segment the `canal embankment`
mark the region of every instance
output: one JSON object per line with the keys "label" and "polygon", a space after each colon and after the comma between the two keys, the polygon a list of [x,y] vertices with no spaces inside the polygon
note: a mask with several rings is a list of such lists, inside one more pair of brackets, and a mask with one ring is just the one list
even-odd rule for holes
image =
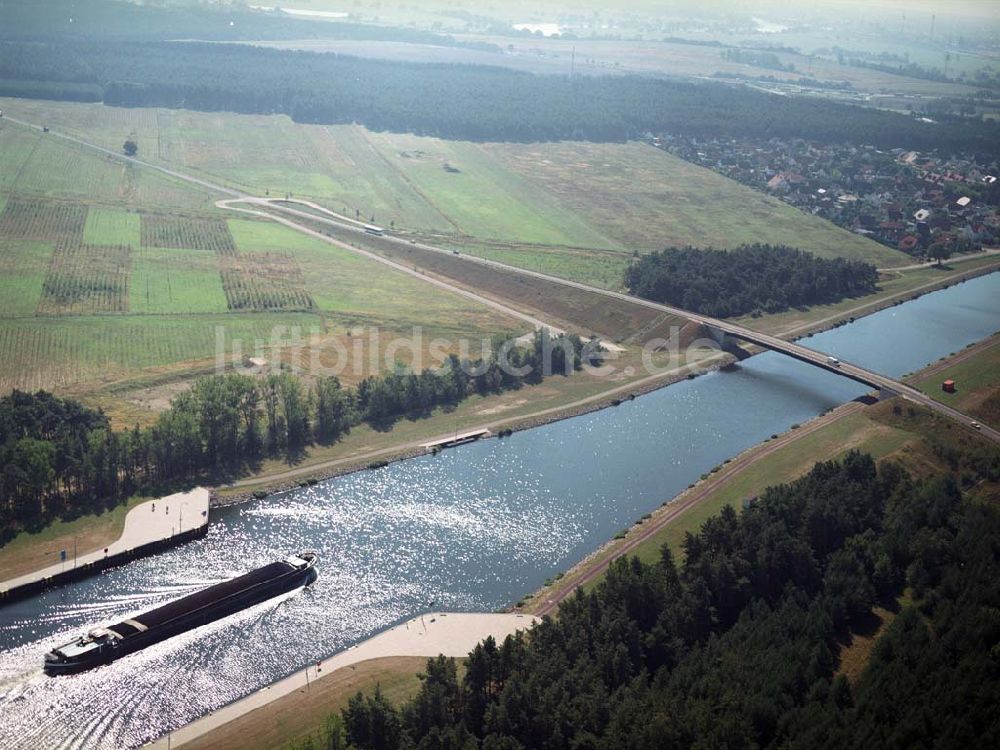
{"label": "canal embankment", "polygon": [[172,547],[203,535],[208,531],[210,495],[208,488],[200,488],[141,503],[130,510],[126,516],[123,530],[119,538],[101,549],[80,554],[69,545],[60,551],[59,561],[40,569],[0,582],[0,605],[39,593],[49,588],[85,578],[112,567],[124,564],[139,557]]}
{"label": "canal embankment", "polygon": [[147,745],[150,749],[165,750],[186,746],[192,750],[227,747],[237,740],[236,746],[243,747],[248,733],[255,735],[284,723],[286,717],[299,713],[301,703],[308,702],[314,690],[318,697],[327,691],[328,684],[337,682],[344,671],[371,660],[392,657],[435,657],[439,655],[463,659],[477,644],[492,636],[499,644],[509,635],[532,628],[539,620],[529,615],[517,614],[433,612],[411,618],[330,657],[322,660],[176,730]]}
{"label": "canal embankment", "polygon": [[[862,396],[867,389],[831,372],[773,353],[766,353],[719,372],[679,383],[602,411],[495,440],[479,441],[373,471],[365,471],[213,513],[207,537],[69,586],[12,604],[0,629],[0,712],[0,745],[16,750],[69,745],[131,748],[160,737],[369,637],[427,608],[472,612],[494,611],[522,598],[693,483],[772,435],[805,429],[813,417]],[[41,680],[42,657],[49,649],[103,622],[115,622],[302,549],[320,554],[321,574],[315,585],[286,598],[268,602],[90,672],[62,680]],[[817,336],[815,347],[893,377],[901,377],[995,333],[1000,315],[999,276],[990,276],[931,295]],[[779,452],[765,458],[740,478],[759,472],[762,485],[773,484],[780,471],[756,472],[762,465],[792,472],[797,466],[779,466]],[[791,444],[793,452],[815,440],[829,447],[811,454],[837,455],[845,443],[818,439],[821,429]],[[897,417],[889,406],[890,429],[907,434],[907,408]],[[869,419],[865,410],[837,420],[833,432]],[[735,495],[736,504],[756,490],[746,488]],[[81,724],[64,721],[69,714],[88,718]],[[686,512],[685,523],[708,505]],[[931,427],[949,428],[939,419]]]}

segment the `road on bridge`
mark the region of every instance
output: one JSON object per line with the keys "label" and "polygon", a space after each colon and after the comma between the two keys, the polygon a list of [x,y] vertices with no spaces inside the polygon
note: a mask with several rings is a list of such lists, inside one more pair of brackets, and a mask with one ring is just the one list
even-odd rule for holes
{"label": "road on bridge", "polygon": [[[455,256],[453,252],[427,244],[415,243],[385,234],[380,239],[443,254],[463,262],[469,262],[517,273],[567,287],[622,300],[690,320],[726,334],[788,355],[800,360],[842,375],[883,391],[890,391],[971,427],[975,422],[966,415],[933,399],[917,389],[896,380],[847,362],[832,365],[828,354],[791,342],[730,323],[624,293],[608,290],[487,259],[466,255]],[[364,235],[366,231],[351,220],[324,210],[339,219],[327,218],[279,205],[278,199],[264,199],[110,150],[69,135],[52,131],[51,135],[127,162],[153,169],[173,177],[231,196],[227,204],[241,201],[296,215]],[[1000,431],[980,424],[979,431],[993,441],[1000,444]],[[544,323],[507,307],[507,312],[538,327],[550,327]],[[480,296],[463,289],[465,296],[474,297],[494,307],[506,307]],[[40,131],[43,127],[8,116],[6,120]],[[286,220],[282,224],[314,236],[314,231]],[[458,289],[452,285],[420,275],[427,282]],[[262,212],[273,220],[281,221],[279,217]]]}
{"label": "road on bridge", "polygon": [[[958,411],[937,401],[919,390],[898,380],[869,370],[853,363],[835,360],[828,354],[797,343],[718,319],[693,313],[680,308],[656,302],[620,292],[608,290],[491,260],[468,255],[456,255],[451,251],[422,243],[415,243],[386,234],[378,239],[443,254],[457,261],[475,263],[536,278],[567,287],[624,301],[690,320],[712,330],[785,354],[794,358],[877,389],[884,393],[896,394],[973,428],[974,420]],[[279,211],[296,215],[353,232],[364,234],[364,229],[338,220],[300,211],[265,199],[250,199],[253,204],[266,205]],[[1000,443],[1000,432],[986,425],[979,425],[976,429],[994,442]]]}

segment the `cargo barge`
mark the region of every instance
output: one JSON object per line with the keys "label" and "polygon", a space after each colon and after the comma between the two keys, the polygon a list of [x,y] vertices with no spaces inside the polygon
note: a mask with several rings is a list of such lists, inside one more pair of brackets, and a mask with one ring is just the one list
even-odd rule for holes
{"label": "cargo barge", "polygon": [[314,581],[317,577],[315,552],[302,552],[230,580],[209,587],[114,625],[94,629],[76,640],[55,649],[45,656],[44,671],[51,675],[71,674],[105,664],[158,642],[229,615]]}

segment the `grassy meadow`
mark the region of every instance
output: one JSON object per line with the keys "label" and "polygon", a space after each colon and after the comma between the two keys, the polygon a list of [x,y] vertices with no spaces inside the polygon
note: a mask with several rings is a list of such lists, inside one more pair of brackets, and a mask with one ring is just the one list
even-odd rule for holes
{"label": "grassy meadow", "polygon": [[[139,141],[140,157],[262,196],[307,198],[332,209],[422,239],[606,287],[617,288],[632,251],[646,252],[676,243],[724,249],[745,242],[790,243],[821,255],[863,258],[885,267],[905,262],[905,256],[700,167],[692,165],[643,144],[546,143],[542,144],[480,144],[393,133],[374,133],[353,125],[321,126],[296,124],[286,117],[162,110],[125,110],[100,105],[6,100],[0,100],[13,114],[44,122],[116,150],[130,132]],[[143,198],[147,180],[122,173],[103,190]]]}
{"label": "grassy meadow", "polygon": [[[275,325],[320,332],[318,340],[348,346],[360,327],[378,327],[381,338],[422,326],[427,341],[439,335],[478,337],[525,327],[490,309],[293,230],[218,209],[209,190],[96,153],[64,139],[0,119],[0,329],[0,388],[56,388],[80,393],[129,380],[202,371],[214,359],[216,326],[226,326],[229,340],[267,341]],[[717,175],[639,143],[480,144],[368,131],[357,126],[299,126],[285,117],[106,107],[102,105],[2,99],[0,105],[8,113],[117,151],[129,134],[137,138],[140,158],[260,195],[306,198],[413,238],[607,288],[618,288],[632,254],[674,244],[721,247],[752,241],[796,244],[819,254],[865,258],[886,266],[898,261],[896,253]],[[279,349],[273,356],[286,362],[290,355]]]}
{"label": "grassy meadow", "polygon": [[[105,386],[150,377],[181,377],[208,369],[214,363],[218,332],[223,329],[225,351],[230,359],[236,341],[243,356],[254,355],[260,341],[262,356],[285,360],[287,347],[310,346],[314,330],[319,337],[346,336],[361,326],[378,327],[384,336],[409,333],[412,326],[423,326],[428,340],[439,336],[479,338],[501,332],[519,331],[525,326],[468,299],[435,288],[352,253],[270,222],[229,218],[236,215],[214,207],[209,191],[148,169],[127,165],[57,137],[0,120],[0,357],[0,390],[46,388],[82,395]],[[41,121],[60,129],[58,113],[80,112],[77,134],[112,145],[122,134],[164,123],[155,112],[84,105],[50,106]],[[272,346],[272,331],[287,331],[280,346]],[[27,108],[39,116],[37,101]]]}

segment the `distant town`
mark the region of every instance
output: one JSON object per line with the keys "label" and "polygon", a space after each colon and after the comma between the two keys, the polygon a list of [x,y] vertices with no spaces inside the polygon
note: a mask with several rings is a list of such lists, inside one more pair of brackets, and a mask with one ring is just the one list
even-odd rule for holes
{"label": "distant town", "polygon": [[986,164],[970,156],[927,153],[897,149],[886,151],[870,146],[816,144],[802,139],[700,139],[663,134],[652,138],[653,144],[673,154],[755,188],[762,189],[796,207],[829,220],[842,227],[917,257],[974,251],[997,242],[1000,237],[1000,166],[996,159]]}

